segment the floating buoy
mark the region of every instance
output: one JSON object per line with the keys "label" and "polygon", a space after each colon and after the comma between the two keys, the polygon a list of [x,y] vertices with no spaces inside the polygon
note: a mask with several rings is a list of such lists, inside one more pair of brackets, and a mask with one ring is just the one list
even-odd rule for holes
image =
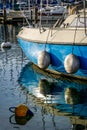
{"label": "floating buoy", "polygon": [[1,48],[11,48],[11,43],[9,42],[3,42],[2,41]]}
{"label": "floating buoy", "polygon": [[[27,122],[28,121],[34,116],[33,112],[25,105],[23,104],[21,104],[16,107],[10,107],[9,109],[12,113],[16,113],[14,114],[10,117],[10,122],[11,124],[16,124],[16,123],[22,125],[25,125]],[[12,120],[12,119],[13,115],[15,117],[15,121],[17,122],[14,123]]]}
{"label": "floating buoy", "polygon": [[38,59],[38,66],[42,69],[46,69],[50,64],[50,56],[48,52],[44,51],[43,51],[39,54]]}
{"label": "floating buoy", "polygon": [[23,104],[20,105],[15,108],[15,116],[20,117],[25,117],[28,111],[29,110],[27,106]]}
{"label": "floating buoy", "polygon": [[73,73],[77,72],[80,66],[80,62],[78,57],[77,56],[73,54],[68,54],[70,55],[67,55],[64,61],[64,66],[67,73]]}
{"label": "floating buoy", "polygon": [[[21,125],[25,125],[27,122],[28,121],[33,117],[33,112],[32,111],[28,109],[28,112],[27,109],[29,107],[22,105],[20,107],[21,109],[18,111],[22,111],[20,113],[22,114],[18,114],[18,116],[16,112],[15,119],[16,123]],[[19,106],[18,108],[19,109]],[[25,111],[25,112],[24,113],[24,111]],[[24,115],[25,115],[25,116],[24,117]]]}

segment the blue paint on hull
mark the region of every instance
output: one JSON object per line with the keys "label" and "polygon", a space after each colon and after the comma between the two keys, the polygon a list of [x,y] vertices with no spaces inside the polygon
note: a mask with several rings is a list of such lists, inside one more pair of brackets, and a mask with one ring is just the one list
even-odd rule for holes
{"label": "blue paint on hull", "polygon": [[[50,104],[55,104],[53,108],[60,110],[62,112],[66,112],[67,114],[72,113],[77,116],[79,116],[87,119],[87,84],[82,84],[75,82],[70,81],[72,80],[61,80],[59,79],[57,80],[48,76],[40,74],[39,72],[34,71],[31,65],[31,63],[27,63],[22,69],[20,75],[18,79],[18,82],[24,90],[24,86],[26,89],[28,93],[29,91],[29,94],[38,99],[39,97],[39,102],[41,98],[41,102],[44,101],[42,102]],[[66,101],[65,97],[66,97],[67,94],[69,101],[73,102],[73,105]],[[69,94],[69,96],[66,92],[67,89],[71,90]],[[43,95],[45,97],[40,97],[39,95]],[[74,112],[72,108],[72,107],[74,107]],[[42,81],[42,85],[41,83]],[[45,91],[45,95],[44,93]],[[43,91],[40,91],[41,90]]]}
{"label": "blue paint on hull", "polygon": [[[56,70],[60,72],[62,72],[66,73],[64,67],[64,62],[65,58],[67,55],[72,53],[72,49],[73,51],[73,53],[79,58],[80,62],[80,68],[74,75],[82,76],[87,77],[87,53],[86,55],[87,51],[87,46],[76,46],[68,45],[52,44],[47,44],[46,47],[46,51],[50,53],[51,61],[51,66],[50,64],[49,69]],[[37,64],[37,58],[39,54],[39,52],[43,51],[44,49],[45,51],[45,44],[40,44],[26,41],[19,38],[18,37],[18,42],[20,46],[24,52],[25,54],[29,59],[31,61],[35,64]]]}

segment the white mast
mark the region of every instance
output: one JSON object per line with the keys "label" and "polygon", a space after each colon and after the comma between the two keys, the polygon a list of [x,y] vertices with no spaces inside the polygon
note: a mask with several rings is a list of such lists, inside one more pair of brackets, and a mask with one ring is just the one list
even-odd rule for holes
{"label": "white mast", "polygon": [[47,8],[48,6],[48,0],[47,1]]}
{"label": "white mast", "polygon": [[40,5],[40,10],[41,8],[40,15],[40,28],[42,23],[41,22],[42,18],[41,20],[42,14],[42,0],[41,0]]}
{"label": "white mast", "polygon": [[12,0],[12,8],[14,11],[14,0]]}
{"label": "white mast", "polygon": [[86,9],[85,11],[86,4],[86,0],[83,1],[84,7],[84,23],[85,35],[87,35],[86,32]]}
{"label": "white mast", "polygon": [[61,0],[57,0],[57,2],[60,6],[61,4]]}
{"label": "white mast", "polygon": [[30,0],[28,0],[28,8],[30,12]]}
{"label": "white mast", "polygon": [[37,4],[37,0],[36,0],[36,4]]}

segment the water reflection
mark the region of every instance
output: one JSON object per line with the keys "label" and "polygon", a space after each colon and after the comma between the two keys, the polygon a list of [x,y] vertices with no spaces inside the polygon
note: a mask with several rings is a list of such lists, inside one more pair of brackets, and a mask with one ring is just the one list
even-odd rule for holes
{"label": "water reflection", "polygon": [[29,63],[23,68],[20,74],[20,76],[18,80],[19,83],[21,88],[23,87],[24,88],[27,90],[29,95],[33,96],[34,99],[36,104],[38,104],[42,106],[42,108],[48,112],[54,115],[58,115],[65,116],[69,117],[72,123],[72,130],[86,130],[87,128],[87,84],[74,82],[66,80],[63,79],[63,80],[51,78],[48,74],[48,76],[40,74],[38,71],[38,73],[32,68],[32,64]]}
{"label": "water reflection", "polygon": [[18,27],[19,29],[20,27],[14,25],[14,26],[10,24],[6,25],[0,24],[0,42],[3,43],[1,42],[6,42],[17,43],[16,36],[18,31]]}
{"label": "water reflection", "polygon": [[65,93],[65,100],[67,104],[79,104],[80,102],[80,92],[77,91],[77,89],[70,87],[72,88],[68,87],[70,88],[66,88]]}
{"label": "water reflection", "polygon": [[14,125],[18,125],[17,124],[21,125],[25,125],[32,117],[33,116],[26,117],[28,118],[23,117],[19,118],[21,117],[16,117],[14,114],[9,117],[9,122]]}
{"label": "water reflection", "polygon": [[[16,36],[19,26],[17,26],[7,25],[7,39],[6,39],[4,31],[4,26],[0,24],[0,30],[1,28],[0,35],[0,45],[5,39],[13,44],[10,50],[8,50],[2,51],[0,48],[0,90],[1,94],[0,95],[0,99],[4,99],[0,101],[0,105],[1,115],[0,114],[1,119],[0,124],[0,128],[4,130],[7,128],[12,129],[10,130],[17,129],[26,129],[26,130],[30,129],[34,129],[47,130],[47,129],[54,130],[68,130],[72,129],[74,130],[78,128],[79,130],[82,129],[87,129],[87,120],[86,116],[87,106],[87,95],[86,97],[87,91],[87,85],[78,83],[71,82],[64,80],[60,80],[54,79],[49,76],[45,76],[40,74],[33,70],[31,65],[27,64],[25,67],[25,64],[29,62],[21,50],[16,43]],[[22,125],[22,121],[21,123],[18,118],[17,120],[14,115],[10,115],[14,113],[9,113],[9,107],[11,106],[15,106],[21,103],[23,103],[29,106],[29,108],[33,111],[35,116],[26,122],[26,120],[24,120],[24,126],[19,126]],[[80,103],[78,104],[69,104],[65,99],[65,93],[68,88],[74,88],[78,92],[78,96],[80,96]],[[15,125],[11,125],[9,122],[9,117],[12,116],[11,119],[12,123],[18,123]],[[17,78],[19,82],[19,84],[18,85]],[[69,99],[72,101],[74,100]],[[73,98],[72,95],[71,98]]]}
{"label": "water reflection", "polygon": [[[6,49],[2,50],[0,46],[0,99],[4,99],[2,100],[0,100],[0,128],[3,130],[5,130],[8,126],[8,130],[9,129],[13,130],[12,126],[9,122],[9,120],[10,114],[14,114],[13,113],[9,113],[9,107],[12,106],[16,105],[22,102],[24,102],[25,98],[23,99],[22,100],[23,94],[21,97],[20,95],[20,91],[18,91],[18,85],[17,80],[20,73],[20,71],[24,65],[28,62],[29,62],[25,56],[22,51],[19,47],[17,43],[16,36],[18,32],[20,27],[19,26],[11,25],[6,25],[0,24],[0,45],[4,42],[6,41],[11,42],[12,46],[10,49]],[[12,118],[12,122],[16,123],[17,122],[20,120],[14,116]],[[14,126],[16,126],[15,124]],[[21,125],[21,122],[20,123]],[[27,122],[26,123],[27,125]]]}
{"label": "water reflection", "polygon": [[[16,43],[17,43],[16,36],[18,32],[19,28],[20,30],[20,25],[19,27],[14,25],[9,24],[7,25],[0,24],[0,44],[1,46],[2,42],[11,42],[12,46],[9,50],[9,48],[0,48],[0,76],[3,80],[2,81],[5,79],[7,72],[8,74],[8,79],[10,76],[10,81],[11,81],[15,80],[16,72],[18,76],[19,74],[19,68],[22,68],[23,64],[24,64],[23,61],[25,57],[22,51]],[[22,67],[19,67],[20,66]]]}

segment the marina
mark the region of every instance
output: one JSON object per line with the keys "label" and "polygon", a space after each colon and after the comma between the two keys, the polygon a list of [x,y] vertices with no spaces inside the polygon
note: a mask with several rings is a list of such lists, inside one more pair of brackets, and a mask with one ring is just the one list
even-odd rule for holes
{"label": "marina", "polygon": [[[63,76],[62,79],[51,76],[50,73],[41,72],[37,67],[33,66],[31,62],[27,58],[20,48],[17,42],[16,35],[17,35],[20,28],[19,26],[7,25],[4,27],[4,25],[0,25],[0,36],[1,34],[0,40],[0,44],[5,41],[9,41],[11,44],[11,48],[4,49],[0,49],[0,82],[0,93],[1,91],[0,98],[4,100],[0,101],[1,110],[0,117],[0,126],[2,130],[9,129],[13,130],[15,129],[28,130],[28,129],[32,130],[36,128],[39,130],[53,130],[57,129],[62,130],[73,130],[79,128],[82,130],[86,130],[87,128],[87,117],[86,113],[87,109],[87,94],[86,96],[87,88],[87,83],[83,82],[83,83],[77,81],[75,82],[71,80],[66,80]],[[15,120],[13,112],[9,111],[9,110],[12,106],[13,108],[21,104],[23,104],[27,105],[34,115],[30,120],[24,122],[24,123],[18,120]],[[65,90],[69,87],[72,91],[74,87],[74,94],[77,93],[77,96],[73,95],[73,96],[77,98],[77,99],[73,99],[72,95],[70,97],[70,100],[75,102],[68,104],[67,104],[64,97]],[[8,35],[4,35],[4,28],[6,28],[7,32]],[[80,93],[80,103],[79,101],[78,95],[79,97],[78,93]],[[75,100],[77,100],[77,104],[76,105]],[[40,87],[41,85],[41,89],[39,89]],[[74,109],[72,108],[75,107]],[[78,114],[77,112],[78,109]]]}
{"label": "marina", "polygon": [[[25,15],[24,15],[24,11],[15,11],[15,10],[11,10],[8,13],[6,13],[6,16],[4,16],[4,13],[1,14],[1,16],[0,16],[0,23],[7,23],[8,24],[10,23],[10,24],[13,23],[14,24],[15,21],[17,23],[17,22],[23,22],[25,20],[25,17],[27,17],[30,21],[31,15],[29,15],[29,11],[28,10],[25,12]],[[28,15],[26,16],[26,15]],[[6,17],[6,18],[5,18]]]}
{"label": "marina", "polygon": [[[54,1],[56,2],[42,1],[42,4],[41,1],[34,1],[26,0],[26,2],[23,2],[19,0],[20,1],[13,0],[15,1],[10,1],[10,2],[8,1],[3,3],[2,1],[0,4],[0,23],[6,23],[4,24],[8,23],[21,22],[27,21],[25,22],[32,22],[36,21],[36,23],[40,21],[40,19],[43,19],[41,20],[44,21],[53,21],[51,20],[55,21],[59,18],[58,17],[60,18],[62,14],[66,11],[66,7],[61,6],[63,7],[61,8],[62,7],[58,4],[61,2],[57,2],[56,0]],[[41,16],[43,13],[43,17],[41,18]]]}
{"label": "marina", "polygon": [[[86,23],[86,19],[84,19],[84,15],[86,16],[85,9],[79,11],[79,15],[77,18],[77,14],[70,14],[70,17],[63,19],[65,15],[56,21],[49,21],[51,22],[42,20],[40,15],[41,21],[37,22],[37,17],[35,22],[35,15],[32,23],[25,15],[23,21],[18,20],[16,19],[9,22],[1,22],[4,24],[0,24],[0,100],[0,129],[3,130],[9,129],[7,130],[35,130],[33,129],[42,130],[87,130],[87,72],[86,67],[87,69],[86,52],[86,24],[84,25],[84,21]],[[68,54],[73,54],[76,61],[72,64],[76,64],[80,57],[80,67],[78,64],[73,73],[67,73],[62,63]],[[24,10],[21,16],[17,11],[11,10],[12,17],[17,16],[12,14],[17,13],[20,17],[24,15]],[[39,63],[36,59],[43,59],[45,55],[47,59],[46,62],[40,61]],[[44,54],[42,55],[38,58],[38,54]],[[77,26],[74,29],[74,23]],[[53,65],[53,70],[51,66],[49,65]],[[51,61],[50,58],[50,53],[51,55]],[[78,23],[78,28],[76,23]],[[73,41],[73,44],[70,42]],[[41,66],[45,65],[45,67]],[[57,67],[54,65],[58,65]],[[59,69],[60,71],[56,71]],[[76,57],[74,56],[79,55]],[[72,59],[68,60],[71,61]],[[73,37],[70,36],[73,35]]]}

